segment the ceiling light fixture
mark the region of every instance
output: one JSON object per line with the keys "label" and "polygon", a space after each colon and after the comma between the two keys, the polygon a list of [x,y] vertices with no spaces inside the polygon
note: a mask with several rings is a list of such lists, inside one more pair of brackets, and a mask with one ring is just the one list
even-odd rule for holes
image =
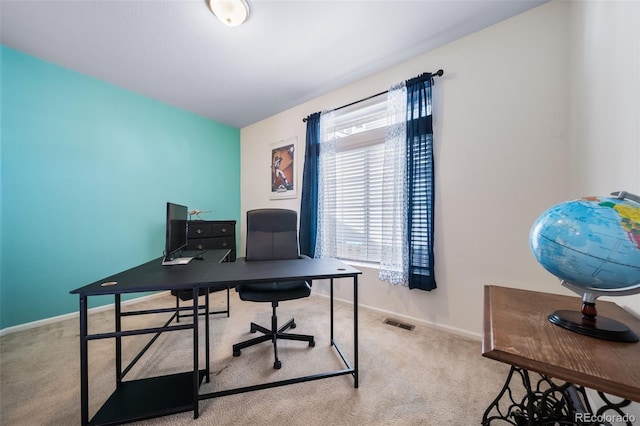
{"label": "ceiling light fixture", "polygon": [[249,17],[249,4],[244,0],[207,0],[207,4],[212,12],[220,21],[229,26],[237,26],[243,23]]}

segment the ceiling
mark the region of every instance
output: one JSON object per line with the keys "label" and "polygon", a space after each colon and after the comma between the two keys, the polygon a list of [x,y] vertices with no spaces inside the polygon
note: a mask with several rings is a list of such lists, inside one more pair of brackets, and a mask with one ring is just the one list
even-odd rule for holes
{"label": "ceiling", "polygon": [[250,0],[250,18],[240,27],[227,27],[216,19],[203,0],[0,0],[0,40],[4,45],[140,94],[238,128],[244,127],[343,86],[544,3],[548,0],[416,0],[410,1],[388,0],[351,1],[329,0]]}

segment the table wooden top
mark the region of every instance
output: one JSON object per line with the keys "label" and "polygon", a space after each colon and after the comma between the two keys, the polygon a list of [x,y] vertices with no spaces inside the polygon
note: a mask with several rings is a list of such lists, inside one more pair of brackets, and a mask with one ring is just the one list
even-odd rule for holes
{"label": "table wooden top", "polygon": [[[631,400],[640,402],[640,343],[624,343],[598,339],[573,332],[548,322],[548,315],[557,310],[581,310],[582,298],[495,286],[485,286],[484,311],[483,356],[568,382]],[[597,300],[598,316],[609,317],[625,324],[636,333],[640,335],[640,320],[614,303]]]}

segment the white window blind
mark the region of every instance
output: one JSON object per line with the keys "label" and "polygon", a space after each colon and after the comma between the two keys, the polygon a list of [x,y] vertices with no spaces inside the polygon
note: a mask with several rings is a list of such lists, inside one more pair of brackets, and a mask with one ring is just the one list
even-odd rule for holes
{"label": "white window blind", "polygon": [[336,189],[335,204],[329,207],[336,210],[332,213],[336,219],[336,241],[337,257],[342,259],[376,263],[380,261],[382,238],[382,188],[385,179],[383,175],[384,157],[384,141],[386,122],[386,96],[381,96],[335,112],[336,161],[335,165]]}

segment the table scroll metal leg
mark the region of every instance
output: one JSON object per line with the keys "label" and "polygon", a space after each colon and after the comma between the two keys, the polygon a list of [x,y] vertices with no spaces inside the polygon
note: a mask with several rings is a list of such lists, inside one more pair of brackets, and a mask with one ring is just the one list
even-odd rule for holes
{"label": "table scroll metal leg", "polygon": [[[501,390],[485,411],[482,420],[482,426],[488,426],[493,420],[499,420],[512,425],[519,425],[513,420],[512,411],[521,405],[515,401],[511,388],[511,384],[514,373],[522,374],[520,369],[512,365],[506,380]],[[507,407],[503,410],[500,403],[505,395],[508,395]],[[495,409],[497,415],[490,415]]]}
{"label": "table scroll metal leg", "polygon": [[612,402],[603,392],[597,391],[599,396],[605,404],[597,410],[596,417],[605,416],[608,411],[614,411],[619,418],[624,421],[627,426],[633,426],[633,422],[636,420],[635,416],[627,414],[621,409],[631,404],[631,400],[622,399],[619,403]]}
{"label": "table scroll metal leg", "polygon": [[[561,383],[556,383],[546,375],[540,374],[536,383],[531,382],[529,371],[512,365],[510,371],[502,390],[485,411],[482,420],[482,425],[487,426],[494,420],[499,424],[507,423],[515,426],[528,425],[578,425],[591,426],[597,423],[591,421],[592,411],[584,387],[565,382]],[[619,404],[613,404],[608,407],[598,410],[597,416],[610,408],[620,414],[619,408],[625,405],[625,400]],[[517,384],[513,382],[513,377],[516,372],[522,380],[523,389],[513,395]]]}
{"label": "table scroll metal leg", "polygon": [[88,328],[87,323],[87,297],[81,295],[79,299],[80,340],[80,368],[81,382],[80,386],[81,398],[81,423],[83,426],[88,424],[88,349],[87,332]]}

